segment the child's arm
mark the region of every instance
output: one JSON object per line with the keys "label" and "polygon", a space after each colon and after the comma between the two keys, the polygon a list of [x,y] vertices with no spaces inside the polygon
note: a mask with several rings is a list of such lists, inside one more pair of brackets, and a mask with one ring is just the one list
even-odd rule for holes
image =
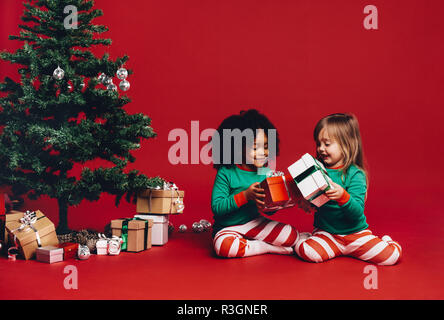
{"label": "child's arm", "polygon": [[235,195],[230,195],[230,190],[231,192],[229,177],[220,170],[219,170],[216,176],[212,192],[211,206],[213,211],[214,215],[223,215],[231,212],[237,209],[244,204],[247,203],[247,199],[245,197],[245,193],[241,192]]}
{"label": "child's arm", "polygon": [[220,170],[217,174],[213,188],[212,195],[212,210],[215,215],[223,215],[231,212],[239,208],[244,205],[250,200],[255,201],[257,206],[265,204],[259,199],[265,198],[264,190],[260,188],[259,183],[254,183],[245,190],[233,195],[230,195],[230,190],[231,192],[229,177]]}
{"label": "child's arm", "polygon": [[339,206],[346,212],[348,217],[352,220],[357,220],[361,219],[364,213],[364,209],[365,195],[367,190],[366,179],[365,175],[362,171],[358,170],[350,176],[350,182],[346,190],[339,185],[333,182],[334,189],[329,190],[325,193],[331,200],[336,200]]}

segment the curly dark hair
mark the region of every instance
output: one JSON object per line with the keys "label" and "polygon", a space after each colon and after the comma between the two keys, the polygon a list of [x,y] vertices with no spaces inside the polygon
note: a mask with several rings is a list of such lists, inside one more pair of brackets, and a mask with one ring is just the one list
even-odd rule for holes
{"label": "curly dark hair", "polygon": [[[212,138],[211,141],[213,153],[213,166],[216,170],[223,166],[230,167],[235,165],[235,136],[230,136],[228,142],[224,134],[224,130],[240,130],[237,132],[241,133],[242,142],[242,163],[245,163],[245,158],[247,142],[247,138],[242,135],[248,129],[252,130],[255,140],[256,138],[257,130],[263,129],[268,139],[269,136],[269,130],[274,130],[275,134],[275,142],[274,154],[269,155],[272,157],[279,155],[279,135],[276,128],[267,117],[255,109],[250,109],[246,111],[242,110],[238,115],[232,115],[224,119],[217,129]],[[225,161],[223,145],[229,143],[229,149],[226,145],[227,149],[231,150],[229,162]],[[216,141],[216,135],[218,139]]]}

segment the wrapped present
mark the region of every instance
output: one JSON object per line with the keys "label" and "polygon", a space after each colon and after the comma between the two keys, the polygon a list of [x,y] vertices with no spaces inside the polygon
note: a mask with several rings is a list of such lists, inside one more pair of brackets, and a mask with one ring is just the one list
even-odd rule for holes
{"label": "wrapped present", "polygon": [[260,183],[260,187],[265,190],[265,199],[264,197],[265,207],[261,210],[266,213],[276,211],[281,209],[288,208],[295,206],[297,202],[302,196],[293,179],[290,175],[284,175],[284,172],[276,171],[278,172],[273,172],[264,180]]}
{"label": "wrapped present", "polygon": [[151,220],[145,220],[137,218],[122,218],[122,219],[111,220],[111,225],[112,235],[115,236],[121,237],[123,241],[121,248],[122,251],[139,252],[151,248],[152,231],[153,221]]}
{"label": "wrapped present", "polygon": [[154,189],[147,189],[140,192],[137,197],[136,212],[139,213],[162,214],[178,214],[183,212],[184,208],[184,204],[183,200],[184,196],[184,191],[179,190],[175,184],[169,183],[164,183],[163,189],[159,187]]}
{"label": "wrapped present", "polygon": [[15,244],[20,251],[21,255],[27,260],[33,258],[35,255],[37,248],[51,245],[56,246],[58,245],[58,241],[54,225],[40,210],[31,212],[29,211],[25,212],[11,213],[7,215],[6,230],[9,234],[9,240],[11,244]]}
{"label": "wrapped present", "polygon": [[64,260],[75,258],[78,250],[79,245],[78,243],[68,242],[63,242],[65,243],[60,243],[59,242],[58,247],[63,249],[63,252]]}
{"label": "wrapped present", "polygon": [[329,199],[325,194],[326,191],[332,188],[330,181],[331,181],[323,164],[307,153],[308,154],[303,155],[301,159],[296,162],[287,168],[296,183],[297,186],[301,192],[303,197],[318,207],[319,207],[329,201]]}
{"label": "wrapped present", "polygon": [[114,235],[110,238],[107,237],[103,234],[99,234],[99,239],[96,243],[97,255],[119,255],[122,247],[123,239],[120,237]]}
{"label": "wrapped present", "polygon": [[41,262],[52,263],[59,262],[63,261],[64,250],[55,246],[45,246],[36,249],[36,260]]}
{"label": "wrapped present", "polygon": [[139,218],[145,220],[152,220],[153,224],[151,238],[151,245],[165,245],[168,241],[169,215],[135,215],[134,218]]}
{"label": "wrapped present", "polygon": [[99,239],[96,243],[96,254],[99,255],[108,255],[108,243],[107,239]]}

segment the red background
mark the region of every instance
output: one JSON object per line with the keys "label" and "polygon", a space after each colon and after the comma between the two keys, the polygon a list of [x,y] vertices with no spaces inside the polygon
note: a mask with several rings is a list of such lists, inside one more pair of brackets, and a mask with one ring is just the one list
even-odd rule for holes
{"label": "red background", "polygon": [[[365,30],[363,25],[365,1],[209,1],[205,0],[141,1],[124,2],[120,1],[96,0],[96,8],[103,9],[105,15],[94,21],[111,29],[102,37],[112,38],[113,44],[108,48],[97,48],[93,51],[100,57],[107,50],[113,58],[126,54],[131,58],[126,66],[135,72],[128,79],[132,85],[127,95],[134,101],[126,106],[129,113],[143,112],[152,118],[152,126],[158,134],[158,138],[146,140],[134,154],[138,160],[130,166],[150,176],[158,175],[173,181],[186,192],[184,214],[170,219],[174,224],[189,223],[204,218],[211,220],[210,197],[215,171],[211,166],[201,164],[171,165],[168,160],[168,150],[174,143],[168,141],[168,133],[175,128],[185,129],[190,136],[190,121],[199,120],[200,130],[217,127],[224,118],[243,109],[257,108],[269,117],[278,129],[281,137],[281,155],[277,161],[278,169],[284,169],[304,153],[314,151],[312,133],[315,123],[322,117],[333,112],[354,112],[360,121],[365,153],[369,164],[370,186],[366,210],[370,226],[395,237],[408,233],[428,233],[442,234],[442,212],[439,196],[442,192],[442,170],[438,160],[444,153],[442,139],[443,74],[443,1],[372,1],[379,11],[379,30]],[[104,194],[98,202],[83,201],[78,207],[69,209],[69,224],[72,229],[91,228],[101,230],[113,218],[134,215],[135,205],[124,202],[116,209],[113,197]],[[12,51],[23,44],[6,39],[9,34],[17,34],[23,7],[19,0],[2,0],[0,4],[0,48]],[[276,219],[293,223],[306,230],[310,229],[313,217],[291,210],[277,213]],[[31,209],[40,208],[57,224],[58,210],[55,200],[43,198],[34,202],[26,201]],[[16,67],[2,61],[0,65],[0,78],[7,76],[17,78]]]}

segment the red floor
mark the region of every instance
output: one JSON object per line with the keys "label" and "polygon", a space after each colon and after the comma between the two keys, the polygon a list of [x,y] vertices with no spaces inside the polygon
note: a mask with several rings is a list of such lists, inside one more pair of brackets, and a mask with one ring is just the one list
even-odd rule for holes
{"label": "red floor", "polygon": [[[444,260],[443,249],[444,245],[442,220],[432,223],[431,216],[440,217],[439,212],[428,212],[415,210],[411,207],[388,212],[399,218],[384,222],[374,219],[373,232],[379,235],[388,233],[402,244],[404,251],[403,261],[398,265],[390,267],[377,267],[378,277],[378,289],[370,290],[364,288],[364,267],[368,264],[351,258],[343,257],[321,264],[306,263],[293,256],[266,255],[240,259],[221,259],[214,256],[211,250],[210,233],[195,234],[190,232],[184,234],[174,233],[167,244],[141,253],[122,253],[118,256],[91,256],[90,260],[82,261],[72,260],[50,265],[34,261],[19,260],[11,263],[4,257],[0,257],[0,299],[272,299],[444,299],[442,267]],[[63,285],[66,275],[63,269],[68,265],[75,265],[78,271],[78,290],[66,290]],[[305,225],[312,217],[304,219]]]}

